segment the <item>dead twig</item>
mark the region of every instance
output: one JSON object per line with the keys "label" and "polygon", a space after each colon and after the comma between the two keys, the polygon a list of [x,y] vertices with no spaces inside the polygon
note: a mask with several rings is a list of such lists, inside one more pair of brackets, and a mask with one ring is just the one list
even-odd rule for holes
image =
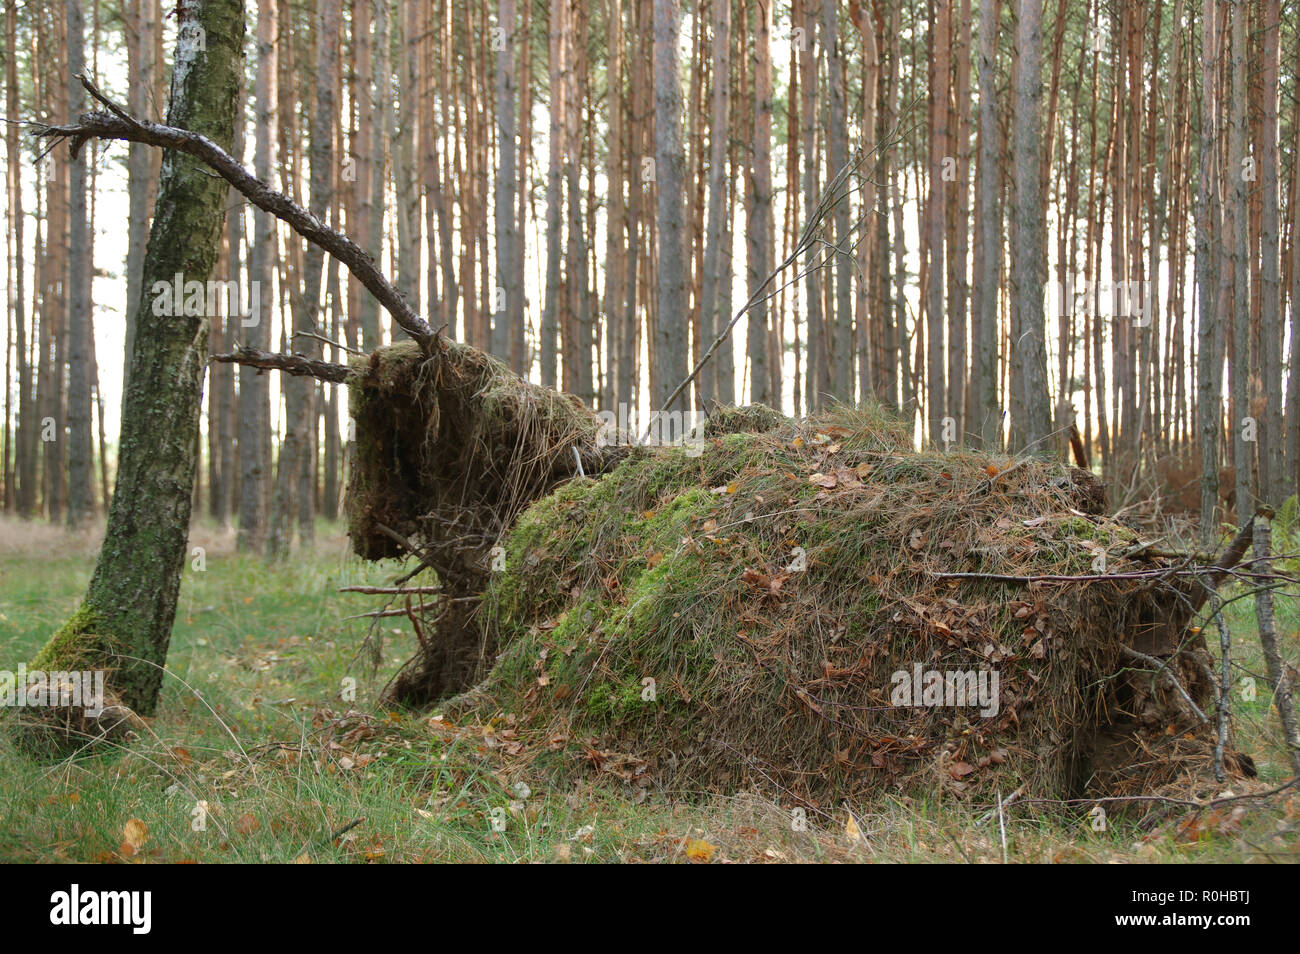
{"label": "dead twig", "polygon": [[442,592],[442,588],[437,586],[401,587],[395,586],[389,587],[362,585],[338,587],[338,592],[348,592],[372,595],[435,594]]}
{"label": "dead twig", "polygon": [[267,370],[277,370],[296,376],[306,376],[330,383],[343,383],[354,372],[345,365],[340,365],[309,357],[300,353],[289,354],[268,352],[248,347],[239,347],[234,352],[211,355],[210,361],[221,363],[235,363]]}
{"label": "dead twig", "polygon": [[1163,661],[1124,645],[1120,645],[1121,654],[1141,662],[1153,668],[1153,678],[1161,677],[1177,691],[1202,723],[1208,723],[1209,719],[1188,693],[1177,678],[1169,668],[1169,661]]}

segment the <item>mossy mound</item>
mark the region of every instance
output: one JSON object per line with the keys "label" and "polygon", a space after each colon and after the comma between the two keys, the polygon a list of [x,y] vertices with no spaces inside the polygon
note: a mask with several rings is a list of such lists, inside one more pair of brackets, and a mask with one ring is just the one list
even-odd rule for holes
{"label": "mossy mound", "polygon": [[[758,413],[758,430],[725,433],[688,448],[639,448],[603,477],[574,479],[526,509],[504,540],[504,567],[492,576],[479,617],[485,643],[502,648],[486,682],[444,707],[450,718],[510,725],[515,742],[567,773],[579,766],[686,791],[756,789],[813,803],[882,791],[1026,792],[1063,798],[1095,788],[1094,747],[1102,734],[1201,736],[1189,711],[1148,673],[1126,671],[1121,648],[1159,624],[1180,594],[1168,578],[1061,583],[942,577],[951,572],[1027,576],[1092,574],[1102,557],[1110,570],[1153,568],[1134,531],[1102,515],[1100,484],[1089,474],[1043,460],[998,458],[971,452],[915,453],[902,426],[876,412],[842,410],[798,424]],[[932,672],[956,681],[954,689],[995,688],[986,705],[916,705],[900,696],[903,685],[934,688]],[[1201,649],[1186,644],[1173,665],[1195,699],[1206,700]],[[1166,780],[1150,772],[1124,775],[1127,785],[1148,786]],[[940,703],[963,698],[940,689]]]}

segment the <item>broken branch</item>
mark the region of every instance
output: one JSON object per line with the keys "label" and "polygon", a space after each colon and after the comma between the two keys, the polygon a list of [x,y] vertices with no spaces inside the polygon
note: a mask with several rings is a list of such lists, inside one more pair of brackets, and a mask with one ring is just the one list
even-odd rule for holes
{"label": "broken branch", "polygon": [[325,382],[343,383],[352,372],[347,366],[335,364],[298,353],[287,354],[262,351],[248,347],[239,347],[232,353],[213,354],[209,360],[221,363],[235,363],[267,370],[277,370],[296,376],[309,376]]}
{"label": "broken branch", "polygon": [[74,158],[88,139],[94,138],[142,143],[189,154],[212,168],[257,207],[284,221],[300,235],[341,261],[390,314],[397,325],[418,343],[425,354],[431,354],[438,335],[414,310],[403,295],[382,273],[371,256],[346,235],[331,228],[283,194],[255,177],[236,160],[207,137],[191,131],[134,118],[110,101],[85,75],[79,77],[87,92],[108,110],[83,114],[77,123],[62,125],[30,123],[33,137],[56,143],[68,138]]}

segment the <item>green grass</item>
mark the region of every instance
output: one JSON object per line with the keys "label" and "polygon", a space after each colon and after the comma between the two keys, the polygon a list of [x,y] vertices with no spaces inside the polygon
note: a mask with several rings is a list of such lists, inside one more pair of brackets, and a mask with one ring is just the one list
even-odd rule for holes
{"label": "green grass", "polygon": [[[377,701],[386,679],[414,648],[408,625],[402,619],[383,619],[384,661],[373,675],[359,652],[370,625],[343,617],[377,608],[379,597],[337,593],[341,584],[389,582],[396,566],[364,564],[347,555],[337,528],[322,527],[319,548],[276,567],[234,554],[228,536],[200,527],[193,544],[205,546],[205,570],[186,569],[159,714],[141,737],[121,747],[52,763],[35,763],[0,737],[0,861],[316,862],[721,861],[1001,861],[1003,850],[996,821],[975,824],[982,811],[961,804],[890,800],[852,806],[860,839],[846,834],[847,809],[808,814],[806,828],[791,808],[752,794],[723,796],[626,788],[622,783],[557,787],[545,777],[522,776],[510,765],[510,725],[497,725],[491,734],[459,732],[425,713],[387,712]],[[1008,813],[1006,856],[1011,861],[1257,861],[1296,859],[1300,795],[1252,810],[1240,824],[1182,838],[1172,822],[1149,834],[1122,819],[1094,832],[1084,810]],[[0,669],[12,670],[31,658],[76,608],[93,566],[93,544],[41,526],[0,522]],[[1253,704],[1237,699],[1237,738],[1256,758],[1264,782],[1276,782],[1287,775],[1275,719],[1262,692]],[[1261,673],[1251,603],[1235,603],[1231,619],[1245,670]],[[1278,600],[1278,624],[1293,665],[1298,658],[1296,601]],[[141,821],[149,833],[136,852],[124,844],[127,822]],[[347,677],[356,679],[355,701],[340,697]],[[207,804],[206,827],[195,831],[196,806]],[[357,821],[340,840],[330,835]]]}

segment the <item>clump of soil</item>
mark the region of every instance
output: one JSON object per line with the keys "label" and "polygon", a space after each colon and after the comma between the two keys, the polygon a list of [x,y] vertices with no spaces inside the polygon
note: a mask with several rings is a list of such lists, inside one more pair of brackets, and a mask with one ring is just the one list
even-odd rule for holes
{"label": "clump of soil", "polygon": [[441,338],[427,359],[413,341],[379,349],[357,362],[350,380],[350,406],[356,426],[356,449],[347,496],[348,524],[353,550],[367,560],[401,556],[416,548],[421,559],[435,571],[443,590],[433,624],[437,634],[401,672],[388,691],[393,700],[418,705],[464,689],[483,673],[498,649],[475,620],[479,597],[486,588],[494,547],[524,507],[576,472],[580,461],[588,473],[598,473],[618,457],[617,449],[597,447],[598,420],[577,398],[526,383],[497,360],[476,349]]}

